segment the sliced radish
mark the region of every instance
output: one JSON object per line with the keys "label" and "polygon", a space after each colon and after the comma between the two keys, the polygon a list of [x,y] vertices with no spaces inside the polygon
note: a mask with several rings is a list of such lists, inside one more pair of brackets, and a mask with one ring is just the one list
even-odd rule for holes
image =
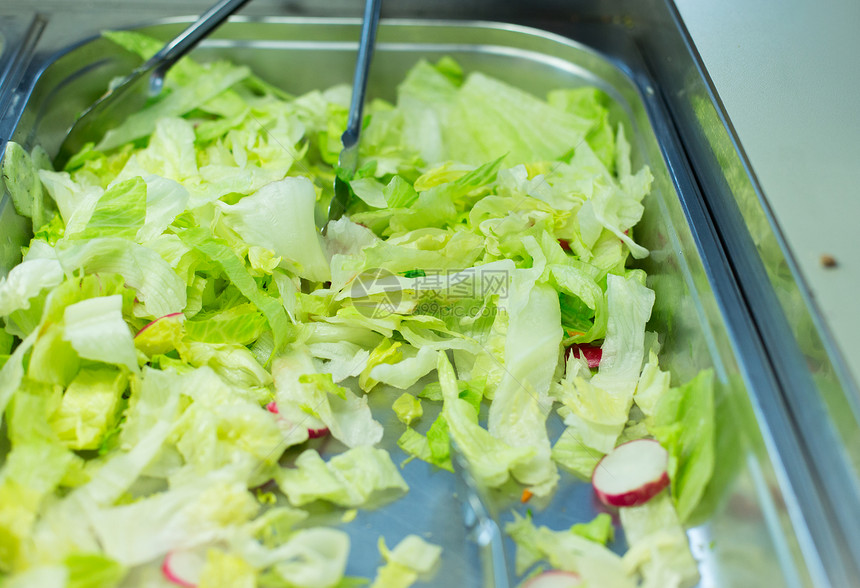
{"label": "sliced radish", "polygon": [[582,585],[581,579],[576,573],[558,570],[552,570],[542,573],[528,580],[523,586],[523,588],[560,588],[577,587]]}
{"label": "sliced radish", "polygon": [[206,556],[204,551],[198,550],[175,550],[168,553],[165,557],[161,568],[164,576],[169,582],[185,588],[196,588],[203,568],[206,561]]}
{"label": "sliced radish", "polygon": [[276,414],[280,413],[279,412],[276,402],[272,401],[273,402],[268,403],[265,408],[271,413]]}
{"label": "sliced radish", "polygon": [[326,427],[319,428],[308,428],[308,434],[310,439],[319,438],[329,434],[330,430]]}
{"label": "sliced radish", "polygon": [[592,484],[596,494],[603,503],[610,506],[629,507],[643,504],[656,495],[669,485],[669,479],[667,471],[668,453],[656,440],[640,439],[621,444],[600,460],[592,475]]}
{"label": "sliced radish", "polygon": [[565,359],[572,353],[575,358],[584,357],[587,363],[589,368],[595,368],[599,367],[602,357],[602,349],[583,342],[582,344],[574,344],[567,349]]}

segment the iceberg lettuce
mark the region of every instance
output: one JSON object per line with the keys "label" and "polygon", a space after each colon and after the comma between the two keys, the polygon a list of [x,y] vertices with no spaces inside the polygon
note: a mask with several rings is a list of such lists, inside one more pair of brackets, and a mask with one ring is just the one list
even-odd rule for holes
{"label": "iceberg lettuce", "polygon": [[[680,523],[689,520],[714,472],[713,401],[709,374],[675,388],[658,365],[654,335],[645,335],[654,295],[627,259],[647,256],[630,231],[641,217],[652,179],[647,167],[634,171],[623,127],[611,125],[608,97],[592,87],[554,91],[544,100],[479,72],[464,72],[452,59],[417,63],[397,90],[396,105],[377,99],[368,104],[349,211],[322,235],[316,223],[329,202],[350,96],[346,85],[293,97],[237,66],[222,62],[199,64],[185,57],[167,74],[164,91],[54,172],[44,151],[7,144],[2,171],[16,210],[32,220],[34,235],[21,264],[0,280],[0,416],[11,448],[0,471],[0,570],[13,586],[159,585],[165,556],[174,549],[201,555],[200,586],[343,587],[350,545],[344,531],[310,526],[318,521],[295,507],[315,503],[310,510],[372,508],[409,490],[389,451],[380,416],[393,410],[404,425],[393,424],[400,449],[441,469],[452,470],[451,443],[456,442],[479,486],[547,497],[559,483],[558,465],[587,478],[599,458],[623,440],[653,435],[670,451],[671,500],[622,516],[633,548],[623,560],[600,545],[612,535],[606,516],[557,532],[518,518],[510,528],[519,548],[520,571],[541,559],[601,586],[631,587],[639,575],[651,586],[688,576]],[[375,586],[406,586],[430,573],[441,551],[412,535],[384,555]],[[161,43],[130,31],[107,36],[146,60]],[[564,352],[571,344],[589,344],[603,353],[597,370]],[[554,412],[568,425],[553,446],[546,427]],[[659,546],[651,554],[641,537],[654,537]]]}
{"label": "iceberg lettuce", "polygon": [[316,451],[308,449],[296,459],[296,468],[281,470],[277,478],[278,484],[294,506],[301,506],[317,500],[323,500],[345,507],[370,506],[398,497],[407,491],[408,487],[385,450],[364,446],[353,448],[325,462]]}

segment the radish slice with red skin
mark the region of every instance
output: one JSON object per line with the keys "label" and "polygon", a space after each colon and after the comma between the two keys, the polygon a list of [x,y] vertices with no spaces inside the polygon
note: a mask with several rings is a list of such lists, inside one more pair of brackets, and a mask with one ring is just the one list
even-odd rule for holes
{"label": "radish slice with red skin", "polygon": [[170,582],[178,586],[185,588],[196,588],[203,568],[206,560],[205,553],[195,550],[175,550],[168,553],[165,557],[161,567],[162,572],[165,578]]}
{"label": "radish slice with red skin", "polygon": [[523,588],[565,588],[581,586],[582,582],[580,578],[576,573],[558,570],[552,570],[542,573],[530,579],[523,586]]}
{"label": "radish slice with red skin", "polygon": [[278,414],[279,412],[276,402],[272,401],[265,406],[266,410],[274,414]]}
{"label": "radish slice with red skin", "polygon": [[142,328],[138,332],[135,336],[136,337],[140,335],[149,328],[157,323],[162,320],[182,316],[185,314],[181,312],[175,312],[177,313],[172,313],[158,318],[152,321],[147,324]]}
{"label": "radish slice with red skin", "polygon": [[621,444],[603,457],[594,470],[592,477],[592,484],[596,494],[603,503],[612,506],[624,507],[637,506],[647,502],[670,484],[667,471],[668,453],[656,440],[640,439]]}
{"label": "radish slice with red skin", "polygon": [[602,349],[586,343],[581,344],[575,344],[569,347],[566,351],[565,359],[567,359],[571,353],[576,358],[584,357],[587,363],[589,368],[595,368],[599,367],[602,357]]}

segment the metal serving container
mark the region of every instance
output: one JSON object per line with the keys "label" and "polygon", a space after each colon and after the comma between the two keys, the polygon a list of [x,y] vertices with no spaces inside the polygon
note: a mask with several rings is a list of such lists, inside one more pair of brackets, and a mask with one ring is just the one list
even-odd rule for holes
{"label": "metal serving container", "polygon": [[[538,2],[529,14],[511,3],[478,3],[467,9],[445,0],[436,12],[450,20],[383,19],[368,95],[393,100],[396,84],[417,60],[452,56],[468,71],[480,70],[540,96],[551,89],[595,84],[614,98],[613,121],[625,125],[633,147],[634,167],[649,164],[655,179],[636,238],[653,253],[640,266],[648,271],[657,300],[649,327],[663,336],[662,365],[670,368],[674,385],[684,382],[706,367],[715,369],[718,425],[717,471],[688,537],[700,566],[701,586],[849,586],[858,582],[856,531],[839,520],[860,521],[855,466],[856,395],[839,375],[839,360],[828,347],[786,259],[748,173],[670,5],[656,0],[634,9],[625,2],[583,3],[581,13],[551,2]],[[148,24],[139,30],[167,40],[191,20],[188,16],[154,20],[155,11],[99,12],[96,1],[91,10],[41,15],[21,8],[0,20],[0,141],[15,140],[30,148],[38,143],[54,154],[75,117],[101,94],[110,79],[136,66],[135,58],[94,35],[101,28]],[[194,51],[193,58],[203,61],[225,58],[248,65],[262,78],[294,94],[350,81],[360,22],[330,15],[359,9],[330,2],[321,7],[298,2],[288,12],[314,11],[324,17],[237,16]],[[444,546],[444,565],[429,586],[484,586],[479,551],[464,527],[454,476],[414,461],[402,470],[411,490],[406,497],[377,511],[363,512],[346,528],[353,538],[348,574],[372,576],[379,562],[376,540],[382,534],[390,545],[412,532]],[[590,485],[567,476],[549,504],[534,504],[535,522],[558,529],[591,519],[597,512]],[[16,263],[29,235],[6,195],[0,203],[0,276]],[[392,8],[387,16],[426,16],[429,8],[414,1]],[[388,418],[386,439],[396,463],[407,457],[395,446],[398,423]],[[378,418],[392,400],[384,391],[370,396]],[[493,504],[504,523],[512,497],[498,494]],[[257,7],[261,15],[281,14],[281,6],[264,2]],[[541,28],[475,20],[496,17]],[[620,552],[626,548],[622,535],[610,546]],[[554,416],[549,425],[557,436],[561,425]],[[173,7],[191,14],[199,7]],[[506,541],[510,561],[514,544]]]}

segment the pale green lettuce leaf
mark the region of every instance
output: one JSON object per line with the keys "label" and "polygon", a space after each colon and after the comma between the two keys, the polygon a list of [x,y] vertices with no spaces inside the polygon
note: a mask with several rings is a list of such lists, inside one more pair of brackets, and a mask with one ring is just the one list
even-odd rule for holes
{"label": "pale green lettuce leaf", "polygon": [[342,579],[346,567],[350,546],[349,536],[341,530],[329,528],[312,528],[300,530],[293,534],[285,544],[263,555],[255,564],[259,568],[273,566],[271,574],[288,586],[299,588],[335,588]]}
{"label": "pale green lettuce leaf", "polygon": [[98,449],[109,429],[115,425],[121,397],[128,385],[128,376],[118,369],[103,368],[99,369],[86,368],[81,370],[65,390],[59,407],[50,417],[49,422],[61,442],[70,448],[75,450]]}
{"label": "pale green lettuce leaf", "polygon": [[681,522],[688,519],[701,499],[713,474],[715,463],[715,427],[713,370],[706,370],[699,373],[695,378],[678,388],[672,388],[665,392],[656,405],[654,414],[648,429],[669,452],[668,472],[672,482],[671,491]]}
{"label": "pale green lettuce leaf", "polygon": [[12,268],[6,276],[0,279],[0,316],[7,316],[18,310],[26,310],[30,308],[32,299],[39,295],[44,289],[56,287],[64,278],[62,267],[56,259],[33,259],[22,263]]}
{"label": "pale green lettuce leaf", "polygon": [[49,440],[36,438],[19,444],[6,456],[4,465],[0,471],[0,572],[22,568],[31,548],[32,530],[37,518],[41,504],[59,484],[74,459],[73,455],[59,444]]}
{"label": "pale green lettuce leaf", "polygon": [[280,302],[263,291],[248,272],[242,260],[224,241],[210,237],[201,229],[193,229],[181,233],[181,239],[185,243],[220,266],[226,275],[241,293],[263,313],[271,329],[274,333],[274,351],[280,351],[288,341],[293,334],[290,323],[283,306]]}
{"label": "pale green lettuce leaf", "polygon": [[409,490],[386,450],[365,446],[353,448],[332,458],[326,463],[314,449],[305,450],[296,460],[294,468],[282,469],[277,476],[278,485],[294,506],[301,506],[317,500],[324,500],[345,507],[371,507],[401,495]]}
{"label": "pale green lettuce leaf", "polygon": [[143,178],[146,184],[146,203],[145,222],[136,235],[136,242],[145,243],[161,235],[179,213],[183,212],[186,208],[190,197],[188,190],[176,181],[156,175],[150,175]]}
{"label": "pale green lettuce leaf", "polygon": [[182,115],[222,92],[248,76],[250,72],[247,67],[238,67],[223,61],[202,65],[199,72],[189,84],[173,87],[171,92],[162,95],[150,105],[131,115],[116,127],[109,130],[95,149],[102,151],[106,151],[151,134],[155,130],[158,119]]}
{"label": "pale green lettuce leaf", "polygon": [[123,239],[113,238],[98,238],[84,241],[61,242],[54,248],[49,247],[37,249],[32,247],[25,260],[46,259],[58,261],[68,276],[81,269],[88,274],[101,274],[112,273],[122,275],[128,287],[133,288],[150,317],[159,317],[181,311],[187,302],[185,284],[169,265],[154,251]]}
{"label": "pale green lettuce leaf", "polygon": [[60,565],[52,565],[31,568],[10,577],[5,580],[4,588],[31,588],[37,586],[40,588],[68,588],[68,579],[69,573],[67,567]]}
{"label": "pale green lettuce leaf", "polygon": [[614,532],[612,524],[612,518],[610,514],[604,512],[599,514],[591,521],[587,523],[579,523],[575,524],[570,528],[572,532],[597,543],[604,544],[612,540],[614,536]]}
{"label": "pale green lettuce leaf", "polygon": [[189,339],[199,342],[217,344],[231,344],[246,345],[252,343],[259,338],[267,324],[265,316],[251,304],[239,304],[217,312],[201,312],[192,319],[185,322],[185,333]]}
{"label": "pale green lettuce leaf", "polygon": [[677,588],[688,588],[696,585],[699,579],[698,566],[690,551],[687,536],[680,522],[672,502],[667,493],[663,492],[643,505],[618,509],[629,547],[623,558],[624,567],[630,574],[639,573],[643,580],[640,585],[644,588],[670,587]]}
{"label": "pale green lettuce leaf", "polygon": [[197,342],[189,342],[182,348],[181,355],[184,360],[196,367],[208,366],[225,381],[234,386],[244,388],[266,387],[272,383],[272,376],[256,359],[251,351],[243,345],[237,344],[209,344]]}
{"label": "pale green lettuce leaf", "polygon": [[[33,231],[37,231],[50,221],[56,213],[56,206],[46,193],[41,183],[38,172],[40,167],[37,157],[31,157],[22,146],[10,140],[6,145],[2,166],[2,174],[4,183],[10,195],[16,210],[21,216],[31,218]],[[37,155],[35,148],[33,155]]]}
{"label": "pale green lettuce leaf", "polygon": [[670,373],[659,370],[658,360],[656,354],[651,350],[648,362],[644,367],[640,376],[634,395],[634,401],[646,417],[653,417],[661,398],[669,391],[670,385]]}
{"label": "pale green lettuce leaf", "polygon": [[406,392],[396,399],[392,406],[392,409],[400,421],[408,426],[415,420],[420,418],[423,414],[423,410],[419,399],[411,394]]}
{"label": "pale green lettuce leaf", "polygon": [[395,363],[381,363],[374,366],[369,372],[369,377],[374,380],[401,389],[407,389],[414,385],[420,379],[436,368],[436,352],[430,347],[423,347],[413,353],[407,352],[415,349],[411,347],[403,347],[404,359]]}
{"label": "pale green lettuce leaf", "polygon": [[66,307],[64,314],[64,337],[72,346],[81,358],[89,359],[127,367],[131,372],[139,371],[132,335],[122,316],[122,297],[118,295],[88,299]]}
{"label": "pale green lettuce leaf", "polygon": [[120,181],[130,176],[146,176],[138,172],[144,170],[170,180],[188,184],[192,187],[196,187],[198,171],[194,142],[195,138],[192,124],[183,118],[159,118],[155,124],[154,131],[146,148],[132,155],[126,165],[115,180]]}
{"label": "pale green lettuce leaf", "polygon": [[64,329],[62,324],[54,323],[47,327],[34,345],[27,370],[28,377],[41,382],[59,385],[65,387],[69,385],[80,369],[81,359],[70,343],[64,337]]}
{"label": "pale green lettuce leaf", "polygon": [[8,403],[19,386],[25,375],[25,369],[23,364],[27,353],[31,350],[37,338],[38,333],[34,332],[21,342],[12,354],[0,369],[0,416],[4,412]]}
{"label": "pale green lettuce leaf", "polygon": [[[251,520],[259,511],[259,504],[248,491],[243,482],[225,480],[222,472],[214,471],[190,484],[146,497],[130,504],[97,508],[85,505],[87,516],[104,549],[105,554],[121,564],[131,566],[144,563],[178,548],[191,548],[214,540],[228,538],[235,529]],[[134,533],[129,533],[127,529],[134,529]]]}
{"label": "pale green lettuce leaf", "polygon": [[386,563],[377,570],[377,575],[370,588],[407,588],[420,578],[418,576],[428,576],[438,564],[443,548],[425,541],[417,535],[408,535],[392,550],[388,550],[383,537],[379,537],[379,550]]}
{"label": "pale green lettuce leaf", "polygon": [[200,579],[197,585],[198,588],[219,588],[227,585],[233,588],[257,588],[257,572],[245,560],[233,554],[225,552],[219,549],[208,549],[205,563],[201,571]]}
{"label": "pale green lettuce leaf", "polygon": [[238,233],[246,243],[268,248],[285,261],[288,267],[301,277],[320,282],[330,280],[330,270],[314,220],[314,207],[316,199],[313,184],[305,178],[290,177],[267,185],[255,193],[244,198],[234,205],[221,204],[226,223]]}
{"label": "pale green lettuce leaf", "polygon": [[558,479],[558,474],[551,458],[551,446],[546,430],[546,419],[550,412],[552,403],[548,393],[558,363],[562,336],[557,292],[549,286],[534,283],[534,277],[529,278],[523,269],[514,273],[507,298],[503,301],[509,318],[505,350],[505,372],[494,394],[488,417],[488,428],[491,434],[511,446],[532,449],[536,454],[530,462],[516,466],[511,472],[519,481],[530,486],[536,495],[545,495],[553,489]]}
{"label": "pale green lettuce leaf", "polygon": [[[613,449],[627,421],[643,361],[646,323],[649,318],[655,294],[639,282],[637,275],[632,274],[626,278],[614,275],[607,276],[607,305],[609,315],[606,338],[601,346],[602,356],[598,372],[590,379],[572,374],[560,382],[555,395],[565,406],[559,411],[570,431],[563,445],[556,450],[557,457],[573,471],[582,475],[581,466],[590,460],[586,457],[591,453],[607,453]],[[580,443],[589,449],[581,450],[575,446]]]}
{"label": "pale green lettuce leaf", "polygon": [[181,471],[168,472],[174,482],[198,477],[210,471],[226,467],[232,467],[264,482],[283,451],[289,446],[307,439],[307,435],[300,439],[284,436],[275,416],[260,405],[269,397],[265,390],[232,386],[216,374],[211,368],[206,366],[176,374],[148,370],[144,383],[155,387],[161,380],[177,394],[192,400],[174,426],[171,437],[185,464]]}
{"label": "pale green lettuce leaf", "polygon": [[119,438],[119,450],[112,452],[87,483],[75,489],[63,502],[70,508],[81,508],[84,504],[96,508],[110,506],[127,491],[162,450],[163,445],[174,428],[180,399],[176,386],[176,375],[168,373],[161,377],[162,372],[146,367],[142,372],[143,385],[132,395],[126,415],[127,419]]}
{"label": "pale green lettuce leaf", "polygon": [[569,530],[555,531],[543,526],[537,527],[532,523],[530,517],[524,518],[514,513],[515,520],[505,526],[505,530],[512,538],[517,545],[516,556],[516,569],[519,576],[539,561],[545,560],[555,569],[578,573],[586,585],[610,588],[634,588],[637,584],[624,567],[621,558],[602,545],[584,538]]}
{"label": "pale green lettuce leaf", "polygon": [[404,114],[404,139],[423,155],[426,161],[434,163],[449,159],[478,165],[507,154],[506,160],[510,165],[559,158],[581,143],[594,122],[557,109],[521,90],[477,72],[470,74],[460,88],[449,78],[428,64],[420,63],[410,73],[398,89],[398,106]]}
{"label": "pale green lettuce leaf", "polygon": [[98,185],[85,185],[75,182],[68,173],[45,170],[40,170],[39,178],[46,191],[56,203],[61,217],[65,225],[66,232],[78,232],[83,230],[92,214],[100,197],[104,193],[104,189]]}
{"label": "pale green lettuce leaf", "polygon": [[67,227],[66,238],[86,239],[100,237],[115,237],[127,239],[133,239],[144,225],[147,205],[147,185],[139,176],[125,181],[116,183],[109,187],[98,199],[82,231],[73,231],[71,227]]}
{"label": "pale green lettuce leaf", "polygon": [[298,428],[321,428],[320,424],[329,429],[334,437],[349,447],[376,445],[382,438],[383,426],[373,418],[365,396],[360,397],[350,390],[335,384],[329,374],[318,374],[307,349],[297,348],[291,352],[276,359],[272,368],[275,385],[275,395],[280,414]]}
{"label": "pale green lettuce leaf", "polygon": [[444,352],[439,351],[437,369],[444,399],[442,413],[449,429],[450,434],[469,463],[471,473],[479,484],[489,487],[496,487],[508,480],[512,469],[524,466],[533,460],[537,451],[534,447],[513,447],[501,440],[494,437],[485,429],[478,424],[478,414],[474,406],[460,396],[454,371]]}
{"label": "pale green lettuce leaf", "polygon": [[570,428],[573,439],[587,446],[593,454],[603,454],[612,450],[628,419],[630,400],[625,396],[613,394],[593,384],[594,378],[587,380],[578,376],[572,383],[566,380],[561,382],[560,390],[563,407],[559,409],[559,413],[564,419],[566,425]]}
{"label": "pale green lettuce leaf", "polygon": [[69,573],[67,588],[115,588],[119,585],[126,573],[126,569],[111,559],[101,554],[91,554],[72,554],[65,558],[64,563]]}
{"label": "pale green lettuce leaf", "polygon": [[576,427],[567,427],[552,448],[552,458],[558,465],[585,480],[590,480],[592,474],[604,453],[588,446],[578,433]]}

